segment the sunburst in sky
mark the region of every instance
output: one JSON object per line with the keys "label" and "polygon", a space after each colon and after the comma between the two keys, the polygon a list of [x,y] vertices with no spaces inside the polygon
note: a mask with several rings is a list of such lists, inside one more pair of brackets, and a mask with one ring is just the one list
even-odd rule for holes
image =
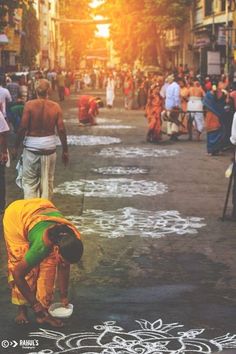
{"label": "sunburst in sky", "polygon": [[[110,36],[110,32],[109,29],[110,25],[104,24],[100,24],[102,25],[97,25],[96,37],[100,37],[107,38]],[[105,1],[103,0],[92,0],[92,2],[90,4],[91,7],[94,8],[98,7],[100,5]],[[103,18],[103,16],[97,15],[94,18],[98,20],[104,19]]]}
{"label": "sunburst in sky", "polygon": [[90,4],[90,5],[92,8],[96,8],[97,7],[103,3],[104,3],[104,0],[92,0]]}

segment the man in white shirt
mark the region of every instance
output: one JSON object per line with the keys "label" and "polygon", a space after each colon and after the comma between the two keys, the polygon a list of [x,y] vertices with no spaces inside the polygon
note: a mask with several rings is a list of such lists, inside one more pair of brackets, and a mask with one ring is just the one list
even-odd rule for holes
{"label": "man in white shirt", "polygon": [[[233,209],[230,217],[227,217],[226,220],[235,221],[236,221],[236,154],[234,156],[234,167],[232,172],[233,174],[233,184],[232,199]],[[232,144],[236,147],[236,113],[234,113],[233,121],[231,131],[231,135],[230,140]],[[236,151],[234,152],[236,153]]]}
{"label": "man in white shirt", "polygon": [[4,80],[3,76],[0,76],[0,102],[1,110],[3,114],[4,118],[7,118],[7,114],[6,105],[7,103],[12,102],[12,98],[10,94],[9,90],[3,87],[4,81]]}
{"label": "man in white shirt", "polygon": [[9,131],[9,127],[1,111],[0,112],[0,215],[4,212],[6,201],[5,176],[5,164],[6,164],[8,160],[7,145],[7,132]]}
{"label": "man in white shirt", "polygon": [[178,120],[178,115],[177,110],[181,107],[180,92],[180,87],[174,80],[174,75],[169,75],[167,78],[168,86],[166,86],[165,99],[165,108],[167,112],[168,121],[167,124],[167,133],[170,137],[170,141],[171,140],[175,141],[178,140],[179,127]]}

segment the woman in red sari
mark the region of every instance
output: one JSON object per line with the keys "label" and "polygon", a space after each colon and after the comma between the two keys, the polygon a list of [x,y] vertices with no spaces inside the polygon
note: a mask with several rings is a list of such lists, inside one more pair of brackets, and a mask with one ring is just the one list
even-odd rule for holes
{"label": "woman in red sari", "polygon": [[145,111],[148,122],[149,129],[147,135],[147,141],[150,142],[154,143],[158,142],[162,139],[161,134],[161,114],[164,105],[162,96],[160,94],[160,85],[158,84],[154,84],[149,91],[148,100]]}
{"label": "woman in red sari", "polygon": [[98,108],[103,107],[103,104],[101,99],[100,98],[87,95],[83,95],[79,97],[78,102],[78,113],[79,123],[82,125],[87,125],[85,124],[91,125],[95,125],[97,124],[95,119],[99,112]]}

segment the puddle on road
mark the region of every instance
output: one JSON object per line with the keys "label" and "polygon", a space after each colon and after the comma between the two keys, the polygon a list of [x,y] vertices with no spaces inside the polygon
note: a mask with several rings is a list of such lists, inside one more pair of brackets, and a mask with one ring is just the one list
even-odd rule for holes
{"label": "puddle on road", "polygon": [[93,235],[109,238],[116,238],[128,236],[137,236],[149,238],[159,238],[170,235],[170,234],[175,235],[197,234],[198,230],[206,225],[204,222],[204,218],[196,217],[182,217],[179,212],[175,210],[169,211],[157,211],[157,212],[126,207],[111,211],[95,210],[87,210],[83,212],[82,216],[67,216],[79,229],[82,234],[90,237]]}
{"label": "puddle on road", "polygon": [[166,193],[168,191],[168,187],[165,184],[154,181],[138,180],[123,178],[111,178],[107,179],[86,180],[74,181],[68,181],[63,183],[59,185],[54,189],[54,193],[76,196],[80,195],[84,195],[87,197],[98,197],[102,198],[111,197],[115,198],[120,197],[147,196],[153,196]]}
{"label": "puddle on road", "polygon": [[122,353],[131,354],[138,353],[142,354],[159,353],[179,354],[196,353],[207,353],[220,352],[226,349],[232,349],[236,348],[236,336],[229,333],[213,339],[204,338],[203,334],[206,329],[185,329],[183,325],[177,322],[173,323],[165,323],[161,318],[152,323],[142,318],[142,320],[136,320],[133,330],[128,330],[122,327],[115,321],[107,321],[94,326],[91,332],[74,332],[71,334],[66,334],[62,332],[44,329],[41,329],[37,332],[28,333],[30,338],[45,338],[49,344],[49,348],[55,349],[44,349],[39,352],[28,352],[28,354],[55,354],[72,352],[73,349],[78,353],[88,354],[95,353],[111,354]]}

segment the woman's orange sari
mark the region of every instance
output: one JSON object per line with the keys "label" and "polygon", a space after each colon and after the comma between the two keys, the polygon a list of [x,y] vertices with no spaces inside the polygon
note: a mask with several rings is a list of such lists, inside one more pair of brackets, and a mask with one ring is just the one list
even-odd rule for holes
{"label": "woman's orange sari", "polygon": [[[3,219],[4,235],[7,249],[8,259],[8,281],[12,289],[12,303],[18,305],[28,304],[14,283],[12,272],[15,267],[23,258],[29,248],[28,233],[39,221],[54,221],[57,223],[65,224],[72,228],[78,238],[80,238],[80,234],[73,224],[64,218],[46,215],[42,214],[50,210],[57,210],[53,203],[47,199],[35,198],[36,199],[18,200],[10,204],[6,210]],[[26,279],[31,289],[36,292],[37,300],[39,301],[46,307],[50,306],[53,297],[57,266],[57,256],[53,250],[37,267],[35,267],[27,274]]]}
{"label": "woman's orange sari", "polygon": [[149,98],[148,102],[146,106],[146,115],[147,117],[149,130],[152,131],[153,135],[153,141],[157,141],[161,140],[161,113],[163,109],[163,100],[162,98],[159,94]]}

